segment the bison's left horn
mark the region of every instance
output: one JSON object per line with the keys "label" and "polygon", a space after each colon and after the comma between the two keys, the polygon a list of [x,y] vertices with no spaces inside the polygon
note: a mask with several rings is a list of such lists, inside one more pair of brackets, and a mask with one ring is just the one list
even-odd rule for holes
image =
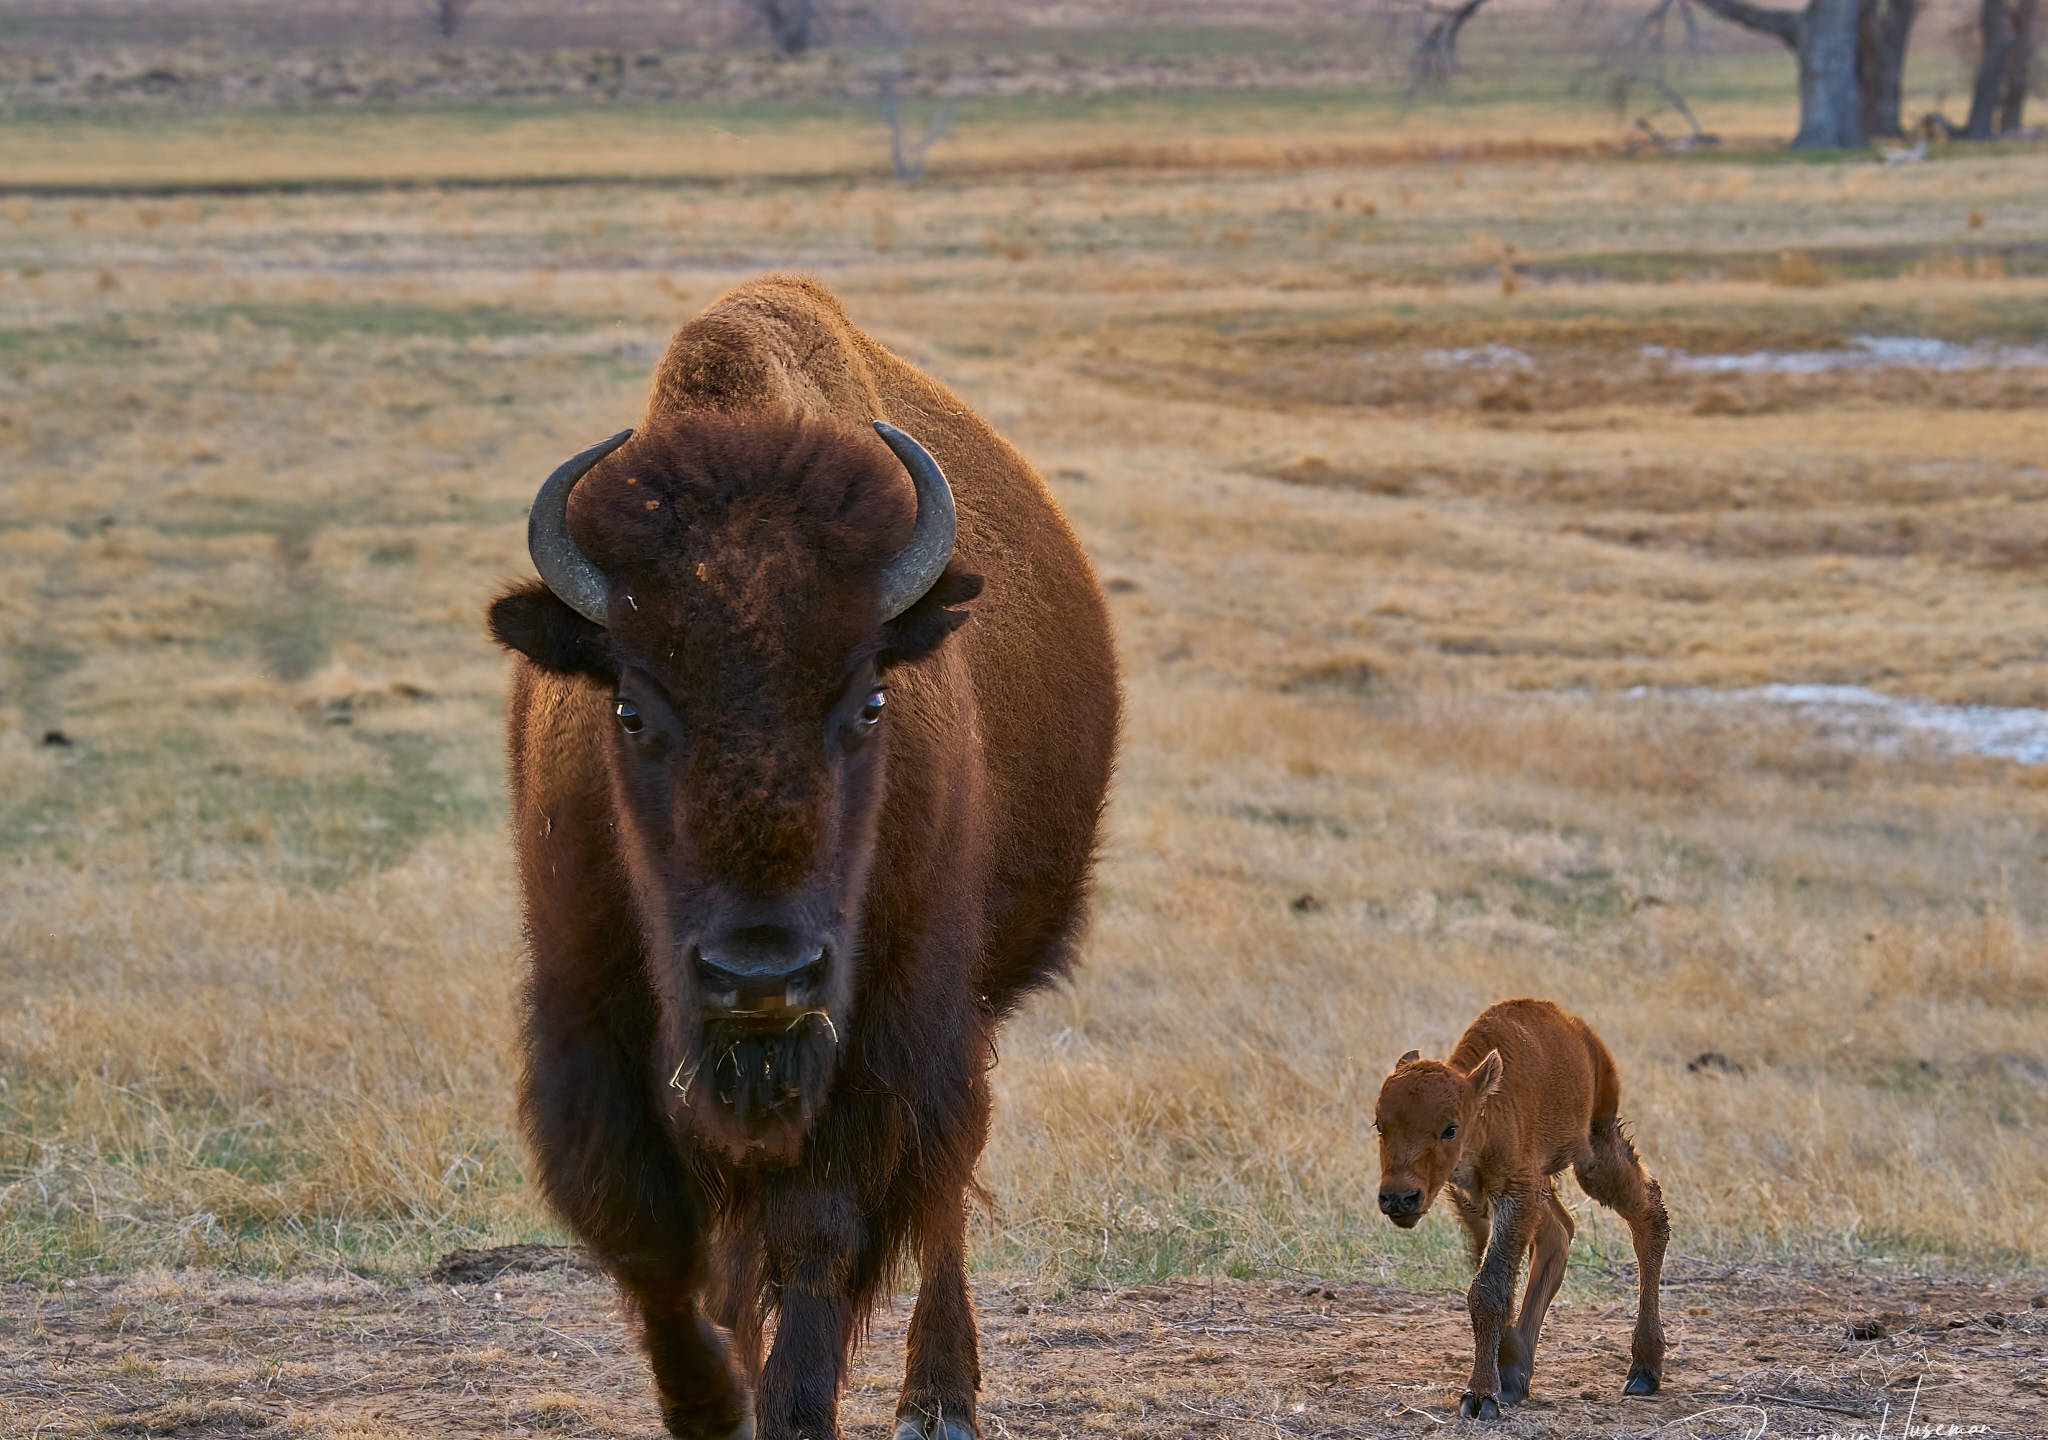
{"label": "bison's left horn", "polygon": [[529,552],[539,576],[551,592],[584,617],[603,627],[608,619],[608,584],[602,573],[579,551],[567,530],[568,497],[578,480],[633,436],[630,428],[582,451],[558,467],[542,485],[531,507],[528,531]]}
{"label": "bison's left horn", "polygon": [[881,610],[885,621],[901,615],[926,594],[944,572],[953,554],[958,520],[950,487],[934,458],[915,439],[890,424],[876,420],[873,428],[906,468],[914,484],[918,504],[912,537],[893,559],[883,577]]}

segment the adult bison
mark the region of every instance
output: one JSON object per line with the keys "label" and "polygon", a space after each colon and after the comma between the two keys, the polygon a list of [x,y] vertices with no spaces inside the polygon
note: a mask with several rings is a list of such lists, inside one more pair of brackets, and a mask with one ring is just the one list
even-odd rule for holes
{"label": "adult bison", "polygon": [[[528,540],[542,583],[513,588],[490,607],[490,630],[517,658],[508,716],[510,790],[529,944],[521,1113],[545,1195],[616,1279],[639,1318],[667,1429],[680,1437],[834,1437],[840,1383],[875,1299],[911,1253],[922,1278],[910,1328],[897,1440],[971,1440],[979,1353],[963,1259],[967,1199],[989,1128],[994,1032],[1023,996],[1066,971],[1085,902],[1117,728],[1118,690],[1104,605],[1081,550],[1034,469],[952,394],[854,328],[830,293],[803,280],[775,276],[738,288],[679,330],[657,370],[643,426],[576,455],[540,487]],[[764,1321],[778,1318],[764,1362]]]}

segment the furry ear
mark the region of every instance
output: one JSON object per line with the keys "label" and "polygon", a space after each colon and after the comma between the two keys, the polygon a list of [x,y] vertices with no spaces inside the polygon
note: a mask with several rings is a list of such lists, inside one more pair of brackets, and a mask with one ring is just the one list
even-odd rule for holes
{"label": "furry ear", "polygon": [[982,576],[948,569],[926,594],[901,615],[884,625],[885,643],[877,659],[878,668],[916,661],[936,650],[943,641],[970,619],[970,611],[960,608],[980,595],[985,584]]}
{"label": "furry ear", "polygon": [[1420,1049],[1411,1049],[1402,1055],[1396,1063],[1396,1069],[1409,1064],[1420,1059]]}
{"label": "furry ear", "polygon": [[1485,1057],[1469,1074],[1468,1079],[1480,1099],[1490,1097],[1498,1088],[1503,1077],[1504,1063],[1496,1048],[1489,1051]]}
{"label": "furry ear", "polygon": [[488,627],[498,644],[525,657],[542,670],[556,674],[585,676],[606,685],[616,684],[616,673],[602,627],[581,616],[537,581],[508,590],[490,605],[487,614]]}

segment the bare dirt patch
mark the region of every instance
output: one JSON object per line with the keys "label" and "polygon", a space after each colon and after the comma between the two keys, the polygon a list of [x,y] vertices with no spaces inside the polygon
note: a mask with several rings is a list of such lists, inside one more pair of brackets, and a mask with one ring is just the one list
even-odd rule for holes
{"label": "bare dirt patch", "polygon": [[[258,1282],[198,1272],[0,1290],[0,1435],[587,1436],[657,1436],[642,1365],[604,1281],[571,1264],[468,1284],[383,1284],[357,1279]],[[1621,1399],[1631,1307],[1624,1275],[1590,1276],[1590,1289],[1551,1312],[1531,1400],[1490,1432],[1505,1436],[1811,1436],[1902,1431],[1907,1412],[1939,1433],[2048,1434],[2048,1300],[2041,1275],[1985,1281],[1927,1278],[1884,1269],[1750,1268],[1681,1266],[1665,1290],[1671,1350],[1665,1392],[1651,1402]],[[978,1289],[986,1381],[982,1423],[985,1436],[1403,1436],[1431,1434],[1453,1416],[1470,1348],[1462,1295],[1348,1281],[1181,1281],[1048,1298],[1032,1287],[985,1281]],[[857,1359],[842,1417],[848,1434],[886,1433],[901,1369],[905,1305],[884,1314]]]}

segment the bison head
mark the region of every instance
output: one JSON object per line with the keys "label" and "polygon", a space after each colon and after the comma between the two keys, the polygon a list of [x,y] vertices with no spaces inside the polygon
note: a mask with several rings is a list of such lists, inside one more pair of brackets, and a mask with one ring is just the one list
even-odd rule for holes
{"label": "bison head", "polygon": [[1439,1191],[1458,1170],[1462,1154],[1485,1105],[1500,1083],[1503,1066],[1498,1051],[1492,1051],[1468,1073],[1444,1061],[1422,1060],[1416,1050],[1404,1055],[1384,1082],[1374,1110],[1381,1163],[1379,1209],[1397,1226],[1406,1230],[1418,1223]]}
{"label": "bison head", "polygon": [[948,570],[956,527],[951,491],[933,458],[911,437],[878,421],[876,438],[813,418],[700,415],[594,446],[555,471],[532,507],[528,545],[543,583],[511,590],[490,611],[494,635],[543,670],[600,685],[605,721],[588,738],[602,753],[614,833],[650,985],[660,1005],[658,1054],[674,1120],[729,1154],[792,1156],[825,1097],[853,1002],[863,896],[876,843],[891,731],[890,672],[930,654],[963,622],[981,579]]}

